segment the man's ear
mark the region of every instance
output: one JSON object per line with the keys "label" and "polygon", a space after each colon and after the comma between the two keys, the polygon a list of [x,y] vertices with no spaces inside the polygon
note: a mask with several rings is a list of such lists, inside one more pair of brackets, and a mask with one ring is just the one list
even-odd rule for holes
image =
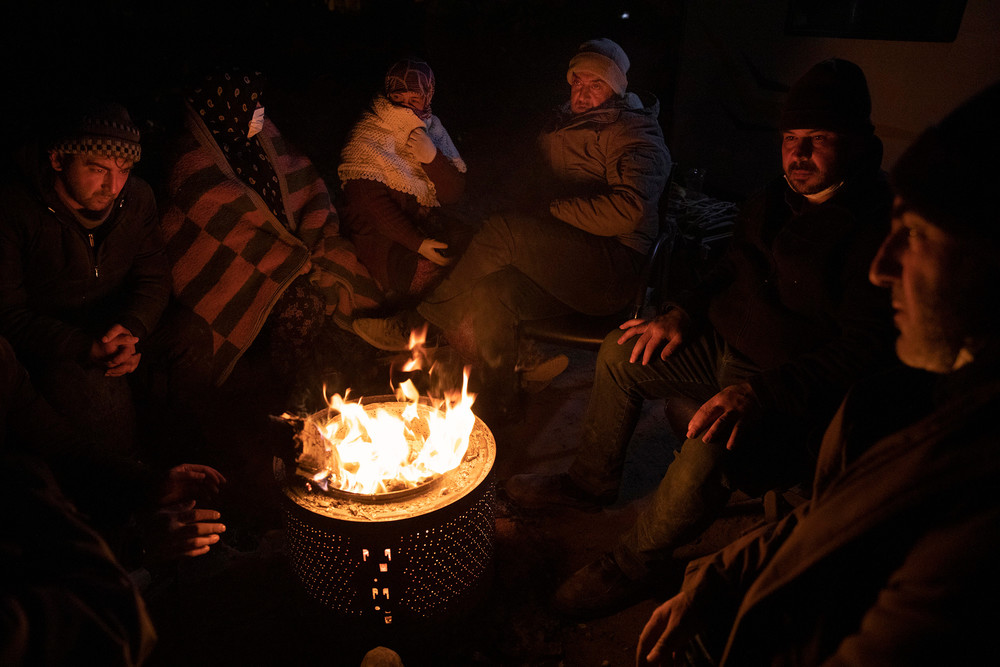
{"label": "man's ear", "polygon": [[50,163],[52,167],[55,171],[59,172],[63,171],[64,167],[64,158],[63,154],[55,151],[49,151],[49,155]]}

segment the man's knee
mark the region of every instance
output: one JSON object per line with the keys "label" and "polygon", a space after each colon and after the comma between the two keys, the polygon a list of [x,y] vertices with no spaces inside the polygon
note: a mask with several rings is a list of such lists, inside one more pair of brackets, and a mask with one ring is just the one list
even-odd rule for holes
{"label": "man's knee", "polygon": [[673,491],[681,493],[700,493],[707,485],[712,488],[728,485],[726,470],[728,459],[728,453],[724,445],[709,443],[699,439],[687,439],[675,454],[674,460],[670,464],[668,473]]}
{"label": "man's knee", "polygon": [[630,362],[630,356],[633,345],[631,340],[622,345],[617,342],[622,334],[620,330],[615,329],[607,334],[599,350],[596,362],[597,372],[607,374],[621,381],[628,381],[637,365]]}
{"label": "man's knee", "polygon": [[493,247],[500,243],[506,242],[512,236],[510,220],[505,216],[496,214],[485,219],[470,241],[470,245],[485,245]]}

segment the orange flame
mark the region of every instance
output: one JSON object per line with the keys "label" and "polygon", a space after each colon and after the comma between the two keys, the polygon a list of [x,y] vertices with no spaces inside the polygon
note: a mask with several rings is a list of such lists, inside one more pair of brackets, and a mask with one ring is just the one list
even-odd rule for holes
{"label": "orange flame", "polygon": [[[329,410],[306,419],[300,438],[304,445],[300,462],[307,462],[312,470],[318,470],[312,477],[312,481],[353,493],[377,494],[415,486],[459,466],[468,448],[469,438],[475,424],[475,417],[471,409],[476,395],[468,393],[469,368],[465,367],[461,392],[452,392],[439,399],[422,399],[415,385],[408,379],[397,387],[395,393],[400,407],[369,409],[357,402],[349,402],[338,394],[328,398]],[[421,369],[427,360],[423,347],[427,328],[411,333],[411,358],[403,370]]]}

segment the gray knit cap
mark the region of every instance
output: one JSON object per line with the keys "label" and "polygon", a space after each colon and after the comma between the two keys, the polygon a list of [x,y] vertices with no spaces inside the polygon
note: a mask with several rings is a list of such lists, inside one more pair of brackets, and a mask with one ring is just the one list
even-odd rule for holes
{"label": "gray knit cap", "polygon": [[616,94],[621,95],[625,93],[628,84],[626,74],[630,66],[630,61],[621,47],[612,40],[605,38],[599,38],[584,42],[570,61],[567,73],[567,81],[572,84],[572,78],[575,71],[581,71],[593,74],[609,84]]}
{"label": "gray knit cap", "polygon": [[94,107],[82,115],[50,148],[52,152],[67,154],[93,154],[105,157],[125,159],[134,163],[139,161],[141,155],[140,134],[138,127],[132,122],[127,110],[121,104],[109,103]]}

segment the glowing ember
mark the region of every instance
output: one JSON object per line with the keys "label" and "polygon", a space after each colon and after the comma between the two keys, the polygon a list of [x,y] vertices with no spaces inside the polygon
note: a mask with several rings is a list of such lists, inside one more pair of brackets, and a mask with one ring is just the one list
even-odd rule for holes
{"label": "glowing ember", "polygon": [[[466,368],[460,393],[435,400],[421,397],[412,381],[407,379],[396,390],[397,404],[390,404],[392,409],[374,406],[372,410],[357,402],[349,402],[338,394],[328,398],[328,410],[307,418],[299,435],[304,450],[299,458],[300,470],[310,470],[313,482],[325,489],[330,487],[357,494],[381,494],[417,486],[458,466],[466,453],[476,418],[471,409],[475,396],[468,393],[468,368]],[[426,330],[411,333],[412,356],[402,370],[410,371],[422,368],[426,360],[423,346]]]}

